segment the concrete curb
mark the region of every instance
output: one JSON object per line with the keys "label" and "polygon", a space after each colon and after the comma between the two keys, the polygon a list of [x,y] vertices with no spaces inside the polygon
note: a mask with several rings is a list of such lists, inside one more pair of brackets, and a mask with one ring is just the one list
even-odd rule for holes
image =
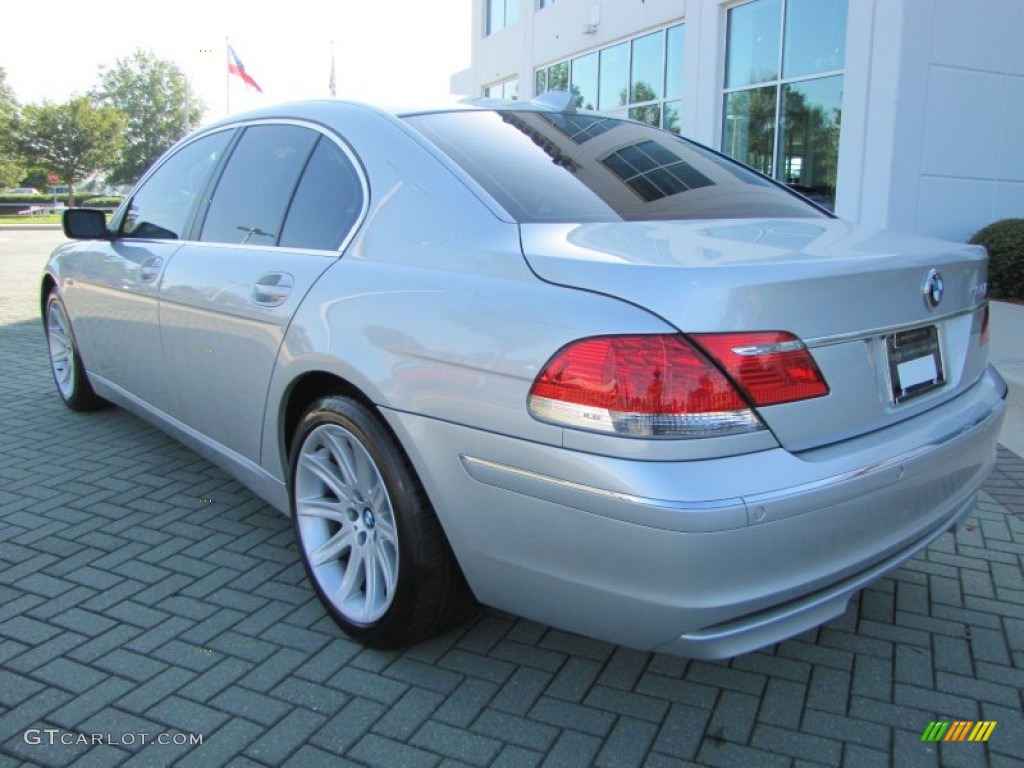
{"label": "concrete curb", "polygon": [[58,223],[52,224],[28,224],[24,225],[20,224],[0,224],[0,233],[7,231],[33,231],[56,230],[60,230],[62,225]]}

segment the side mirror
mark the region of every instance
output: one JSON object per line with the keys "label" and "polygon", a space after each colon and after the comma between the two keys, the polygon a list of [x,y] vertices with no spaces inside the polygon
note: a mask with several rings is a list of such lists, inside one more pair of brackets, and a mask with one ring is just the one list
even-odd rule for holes
{"label": "side mirror", "polygon": [[65,236],[72,239],[109,239],[105,212],[97,209],[77,208],[71,208],[64,211],[62,217],[62,225]]}

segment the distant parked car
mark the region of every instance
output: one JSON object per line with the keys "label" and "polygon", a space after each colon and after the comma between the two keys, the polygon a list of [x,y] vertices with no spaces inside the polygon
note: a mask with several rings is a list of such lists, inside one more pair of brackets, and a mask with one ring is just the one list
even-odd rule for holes
{"label": "distant parked car", "polygon": [[6,194],[21,195],[35,195],[39,194],[38,189],[31,187],[20,187],[7,190]]}
{"label": "distant parked car", "polygon": [[639,123],[538,102],[398,113],[327,100],[274,107],[209,126],[175,147],[143,178],[108,224],[99,210],[71,209],[64,216],[69,243],[55,250],[41,283],[41,303],[57,391],[70,408],[86,411],[109,399],[144,416],[217,463],[293,519],[301,558],[321,601],[347,633],[370,646],[396,647],[440,631],[478,601],[565,629],[640,648],[705,658],[735,655],[789,637],[841,614],[855,592],[912,557],[969,514],[994,458],[1007,387],[987,361],[986,255],[981,247],[856,228],[783,186],[700,145]]}

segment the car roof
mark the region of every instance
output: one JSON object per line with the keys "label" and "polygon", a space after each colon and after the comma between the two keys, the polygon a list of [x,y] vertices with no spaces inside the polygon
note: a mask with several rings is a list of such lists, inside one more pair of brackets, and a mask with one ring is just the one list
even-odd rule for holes
{"label": "car roof", "polygon": [[204,127],[203,131],[253,120],[268,119],[300,119],[327,120],[340,109],[364,109],[395,117],[406,117],[414,115],[435,113],[507,110],[537,112],[550,112],[576,111],[570,97],[562,92],[552,92],[530,101],[510,100],[481,97],[452,97],[448,99],[434,99],[428,103],[393,105],[328,98],[288,102],[226,117]]}

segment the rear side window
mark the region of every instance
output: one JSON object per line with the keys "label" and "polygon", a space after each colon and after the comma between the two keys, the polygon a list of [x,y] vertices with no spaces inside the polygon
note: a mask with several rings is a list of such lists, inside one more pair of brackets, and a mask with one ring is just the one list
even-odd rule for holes
{"label": "rear side window", "polygon": [[363,205],[363,190],[357,171],[342,150],[331,140],[321,136],[307,165],[289,209],[279,244],[284,247],[330,250],[336,250],[359,216]]}
{"label": "rear side window", "polygon": [[120,231],[120,237],[155,239],[181,239],[192,211],[199,202],[199,196],[206,189],[210,176],[222,155],[233,132],[226,130],[193,141],[175,152],[145,181],[130,201]]}
{"label": "rear side window", "polygon": [[276,245],[289,202],[319,134],[309,129],[291,125],[259,125],[247,128],[232,153],[213,193],[200,237],[201,241],[258,245]]}
{"label": "rear side window", "polygon": [[474,179],[519,222],[595,222],[768,217],[822,218],[828,215],[782,187],[731,160],[679,136],[641,124],[603,116],[524,111],[469,111],[415,115],[404,118]]}

